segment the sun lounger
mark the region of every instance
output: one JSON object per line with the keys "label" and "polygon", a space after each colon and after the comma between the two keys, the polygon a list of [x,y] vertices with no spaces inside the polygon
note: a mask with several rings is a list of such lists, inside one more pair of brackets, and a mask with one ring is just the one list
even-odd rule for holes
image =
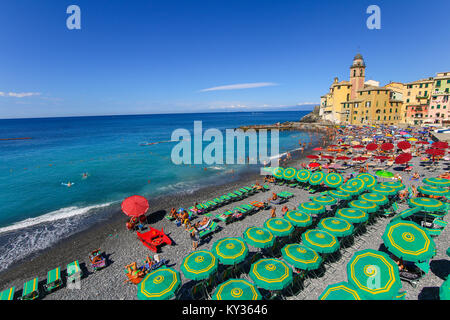
{"label": "sun lounger", "polygon": [[288,201],[288,199],[284,197],[284,198],[282,197],[280,197],[276,200],[270,200],[270,203],[277,205],[282,204]]}
{"label": "sun lounger", "polygon": [[202,239],[212,234],[217,230],[218,226],[218,224],[216,222],[212,221],[207,229],[200,231],[199,234],[200,239]]}
{"label": "sun lounger", "polygon": [[268,208],[270,206],[266,203],[265,203],[258,201],[252,201],[254,202],[249,203],[253,206],[261,210],[264,210]]}
{"label": "sun lounger", "polygon": [[430,269],[430,261],[428,260],[426,261],[421,263],[417,262],[412,264],[414,266],[409,268],[410,269],[409,274],[415,275],[417,276],[413,278],[407,277],[405,273],[400,272],[400,279],[409,283],[415,288],[420,280],[421,279],[426,275],[427,275]]}
{"label": "sun lounger", "polygon": [[249,204],[245,204],[241,205],[241,209],[242,208],[249,210],[247,212],[247,214],[250,214],[256,212],[257,209],[253,206]]}
{"label": "sun lounger", "polygon": [[437,227],[441,229],[444,229],[447,225],[449,223],[440,219],[435,219],[433,222],[433,224]]}
{"label": "sun lounger", "polygon": [[233,193],[228,193],[227,196],[228,196],[234,201],[239,199],[240,198],[237,194]]}
{"label": "sun lounger", "polygon": [[14,298],[15,291],[15,287],[12,287],[8,289],[1,292],[0,293],[0,300],[13,300]]}
{"label": "sun lounger", "polygon": [[231,210],[227,210],[221,214],[217,214],[215,217],[219,220],[223,222],[227,223],[231,222],[233,213]]}
{"label": "sun lounger", "polygon": [[236,194],[240,199],[242,199],[247,195],[238,190],[237,190],[232,193]]}
{"label": "sun lounger", "polygon": [[39,281],[37,277],[25,283],[23,289],[21,300],[33,300],[38,298],[40,294],[39,289]]}
{"label": "sun lounger", "polygon": [[67,265],[67,282],[70,283],[80,280],[82,276],[82,271],[79,265],[78,260],[75,261]]}
{"label": "sun lounger", "polygon": [[59,267],[52,270],[50,270],[47,274],[47,283],[43,285],[46,292],[50,292],[54,290],[62,285],[61,274],[60,268]]}
{"label": "sun lounger", "polygon": [[432,237],[436,237],[440,235],[442,231],[442,229],[435,229],[429,228],[425,228],[428,234]]}

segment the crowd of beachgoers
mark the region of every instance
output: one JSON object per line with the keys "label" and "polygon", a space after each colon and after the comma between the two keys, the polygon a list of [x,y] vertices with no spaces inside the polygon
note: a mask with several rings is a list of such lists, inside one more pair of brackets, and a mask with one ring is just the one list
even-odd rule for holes
{"label": "crowd of beachgoers", "polygon": [[[253,180],[211,190],[193,203],[176,206],[168,201],[162,214],[157,217],[145,198],[134,196],[123,200],[122,211],[130,217],[124,228],[101,242],[101,248],[92,251],[88,259],[67,261],[67,268],[60,266],[46,273],[23,284],[23,279],[12,281],[9,288],[2,292],[2,298],[91,299],[340,299],[419,299],[422,288],[439,283],[441,299],[449,299],[449,283],[445,271],[435,271],[435,261],[448,259],[449,236],[446,217],[449,208],[450,160],[447,143],[436,140],[429,129],[410,127],[401,129],[393,126],[336,126],[327,128],[318,146],[309,150],[307,143],[300,142],[300,159],[286,153],[277,167],[267,165],[262,169],[265,175]],[[345,263],[346,268],[332,281],[326,275],[332,273],[337,263]],[[382,234],[370,239],[368,246],[363,246],[370,228]],[[304,296],[308,282],[317,285],[317,292]],[[354,250],[356,243],[361,250]]]}

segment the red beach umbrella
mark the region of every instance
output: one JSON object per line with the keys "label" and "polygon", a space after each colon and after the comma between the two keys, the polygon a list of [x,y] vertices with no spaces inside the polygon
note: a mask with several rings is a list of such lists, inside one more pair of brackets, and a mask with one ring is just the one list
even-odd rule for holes
{"label": "red beach umbrella", "polygon": [[394,147],[395,146],[391,143],[384,143],[381,145],[381,149],[384,151],[388,151],[393,149]]}
{"label": "red beach umbrella", "polygon": [[358,149],[364,148],[364,146],[362,145],[356,145],[351,148]]}
{"label": "red beach umbrella", "polygon": [[352,158],[345,156],[340,156],[335,159],[339,160],[349,160]]}
{"label": "red beach umbrella", "polygon": [[428,154],[434,157],[434,156],[438,156],[446,154],[445,153],[445,151],[441,149],[427,149],[426,152]]}
{"label": "red beach umbrella", "polygon": [[313,151],[320,151],[324,150],[320,147],[316,147],[318,148],[314,148]]}
{"label": "red beach umbrella", "polygon": [[368,159],[364,157],[356,157],[354,158],[353,159],[353,160],[358,161],[365,161]]}
{"label": "red beach umbrella", "polygon": [[121,206],[123,212],[127,215],[133,217],[138,217],[146,213],[149,208],[149,205],[147,199],[141,196],[135,195],[124,199]]}
{"label": "red beach umbrella", "polygon": [[344,144],[340,146],[346,148],[347,148],[351,146],[348,144]]}
{"label": "red beach umbrella", "polygon": [[412,155],[409,153],[403,153],[396,157],[395,162],[397,164],[404,164],[408,162],[412,159]]}
{"label": "red beach umbrella", "polygon": [[307,158],[312,159],[317,159],[320,157],[316,155],[308,155]]}
{"label": "red beach umbrella", "polygon": [[313,162],[314,163],[310,163],[308,166],[311,168],[319,167],[321,165],[319,163]]}
{"label": "red beach umbrella", "polygon": [[335,158],[332,156],[325,155],[320,157],[322,157],[322,159],[331,159],[331,160]]}
{"label": "red beach umbrella", "polygon": [[386,156],[385,156],[376,156],[373,158],[380,160],[386,160],[390,158]]}
{"label": "red beach umbrella", "polygon": [[374,151],[378,149],[378,145],[374,143],[370,143],[366,146],[366,150],[370,151]]}
{"label": "red beach umbrella", "polygon": [[402,141],[398,143],[397,146],[399,148],[403,150],[405,150],[411,148],[411,144],[407,141]]}
{"label": "red beach umbrella", "polygon": [[445,149],[449,148],[449,146],[447,142],[437,141],[439,142],[434,142],[431,146],[434,148],[441,149]]}

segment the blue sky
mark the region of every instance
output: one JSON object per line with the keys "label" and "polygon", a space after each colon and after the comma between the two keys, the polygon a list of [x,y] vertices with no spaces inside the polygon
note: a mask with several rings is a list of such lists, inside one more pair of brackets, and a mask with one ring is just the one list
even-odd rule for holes
{"label": "blue sky", "polygon": [[[348,80],[349,67],[355,54],[360,50],[366,61],[368,78],[377,80],[384,84],[390,81],[406,82],[433,75],[437,72],[450,70],[450,38],[447,17],[450,7],[449,0],[432,1],[353,1],[225,0],[157,1],[74,0],[9,0],[0,2],[0,118],[116,114],[190,112],[267,109],[307,103],[318,103],[335,76]],[[66,26],[66,7],[76,3],[81,9],[81,30],[68,30]],[[371,3],[381,7],[381,30],[368,30],[366,9]]]}

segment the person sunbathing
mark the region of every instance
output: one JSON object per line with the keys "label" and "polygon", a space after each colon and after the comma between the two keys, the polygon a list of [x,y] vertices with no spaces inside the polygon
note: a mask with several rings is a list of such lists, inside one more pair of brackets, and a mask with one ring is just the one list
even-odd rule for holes
{"label": "person sunbathing", "polygon": [[414,172],[414,173],[411,178],[411,180],[418,180],[420,178],[420,174],[418,172]]}
{"label": "person sunbathing", "polygon": [[207,217],[205,217],[198,223],[199,227],[203,227],[203,226],[207,225],[210,219]]}
{"label": "person sunbathing", "polygon": [[177,219],[178,216],[175,208],[171,208],[170,214],[170,218],[171,217],[175,219]]}
{"label": "person sunbathing", "polygon": [[289,211],[289,210],[287,206],[285,206],[287,205],[283,206],[282,211],[281,209],[283,216]]}
{"label": "person sunbathing", "polygon": [[136,262],[134,262],[124,267],[126,268],[128,274],[130,274],[131,278],[134,278],[141,277],[144,275],[143,271],[138,268]]}
{"label": "person sunbathing", "polygon": [[253,187],[255,189],[260,190],[264,188],[259,184],[258,180]]}
{"label": "person sunbathing", "polygon": [[276,201],[278,198],[277,194],[275,193],[274,192],[271,198],[269,198],[269,201]]}

